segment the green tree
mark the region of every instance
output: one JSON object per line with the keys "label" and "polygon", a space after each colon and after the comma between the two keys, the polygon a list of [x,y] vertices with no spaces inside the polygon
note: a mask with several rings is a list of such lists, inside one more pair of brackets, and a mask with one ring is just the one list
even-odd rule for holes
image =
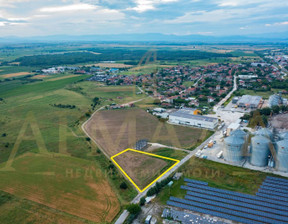
{"label": "green tree", "polygon": [[135,215],[140,213],[141,209],[141,207],[137,204],[131,204],[127,205],[126,209],[127,209],[129,213]]}
{"label": "green tree", "polygon": [[145,201],[145,197],[142,197],[140,200],[139,205],[141,206],[145,205],[146,199]]}
{"label": "green tree", "polygon": [[120,188],[125,190],[125,189],[129,188],[128,187],[126,183],[127,182],[123,182],[120,184]]}

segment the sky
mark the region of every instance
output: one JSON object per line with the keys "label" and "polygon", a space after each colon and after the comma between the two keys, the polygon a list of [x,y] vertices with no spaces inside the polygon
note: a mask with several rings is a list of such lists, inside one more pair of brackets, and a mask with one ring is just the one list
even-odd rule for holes
{"label": "sky", "polygon": [[288,0],[0,0],[0,36],[36,36],[59,35],[86,35],[109,34],[142,33],[158,33],[180,35],[204,35],[221,36],[263,34],[288,32]]}

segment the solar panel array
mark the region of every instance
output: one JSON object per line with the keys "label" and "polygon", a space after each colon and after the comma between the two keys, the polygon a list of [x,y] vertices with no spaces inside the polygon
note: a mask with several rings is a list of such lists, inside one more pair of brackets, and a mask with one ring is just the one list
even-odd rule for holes
{"label": "solar panel array", "polygon": [[236,197],[233,197],[233,196],[229,198],[229,195],[228,198],[218,197],[217,195],[213,196],[214,195],[209,195],[201,193],[188,191],[186,197],[191,196],[202,198],[210,200],[212,197],[214,201],[222,202],[233,205],[240,206],[245,208],[249,208],[265,212],[268,212],[273,213],[279,215],[285,216],[287,215],[287,211],[279,210],[273,208],[265,207],[267,206],[262,206],[262,203],[253,205],[253,201],[245,202],[238,201],[232,199]]}
{"label": "solar panel array", "polygon": [[197,212],[203,213],[227,219],[238,222],[247,223],[271,223],[275,224],[282,223],[288,223],[288,180],[282,179],[281,178],[267,177],[259,189],[255,196],[222,189],[213,188],[208,186],[208,183],[200,181],[185,178],[184,180],[188,186],[181,186],[181,189],[188,190],[184,200],[182,199],[171,197],[167,203],[169,205]]}
{"label": "solar panel array", "polygon": [[287,206],[287,203],[282,201],[276,201],[269,198],[258,197],[251,195],[235,192],[227,190],[219,189],[211,187],[199,185],[188,183],[187,182],[187,186],[195,188],[205,189],[211,191],[222,193],[239,197],[244,198],[261,201],[265,202],[279,205],[283,206]]}

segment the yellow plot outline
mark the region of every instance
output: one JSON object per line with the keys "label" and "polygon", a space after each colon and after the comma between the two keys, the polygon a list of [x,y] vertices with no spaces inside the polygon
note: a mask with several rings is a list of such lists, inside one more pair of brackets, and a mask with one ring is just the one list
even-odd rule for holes
{"label": "yellow plot outline", "polygon": [[[143,192],[144,191],[148,188],[158,180],[175,166],[181,161],[179,160],[174,159],[167,157],[161,156],[154,154],[141,151],[133,149],[127,148],[129,149],[124,150],[121,152],[111,157],[111,159],[114,163],[128,179],[136,188],[139,192]],[[141,190],[137,185],[129,176],[121,167],[114,159],[115,158],[120,155],[128,151],[129,151],[140,153],[154,157],[160,158],[172,161],[175,161],[175,164],[174,164],[158,177],[143,189]]]}

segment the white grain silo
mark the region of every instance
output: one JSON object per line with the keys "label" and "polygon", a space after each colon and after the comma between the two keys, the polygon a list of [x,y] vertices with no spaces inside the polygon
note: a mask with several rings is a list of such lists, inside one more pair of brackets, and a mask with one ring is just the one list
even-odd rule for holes
{"label": "white grain silo", "polygon": [[277,155],[276,167],[279,171],[288,172],[288,139],[286,139],[284,140],[279,141],[276,143]]}
{"label": "white grain silo", "polygon": [[264,167],[268,165],[268,161],[270,153],[269,146],[269,145],[271,141],[266,137],[259,135],[257,135],[251,139],[251,154],[250,163],[255,166]]}
{"label": "white grain silo", "polygon": [[237,163],[241,163],[244,158],[243,155],[243,149],[245,144],[245,140],[243,138],[233,135],[235,136],[230,136],[224,139],[225,146],[224,151],[224,159],[229,162]]}

